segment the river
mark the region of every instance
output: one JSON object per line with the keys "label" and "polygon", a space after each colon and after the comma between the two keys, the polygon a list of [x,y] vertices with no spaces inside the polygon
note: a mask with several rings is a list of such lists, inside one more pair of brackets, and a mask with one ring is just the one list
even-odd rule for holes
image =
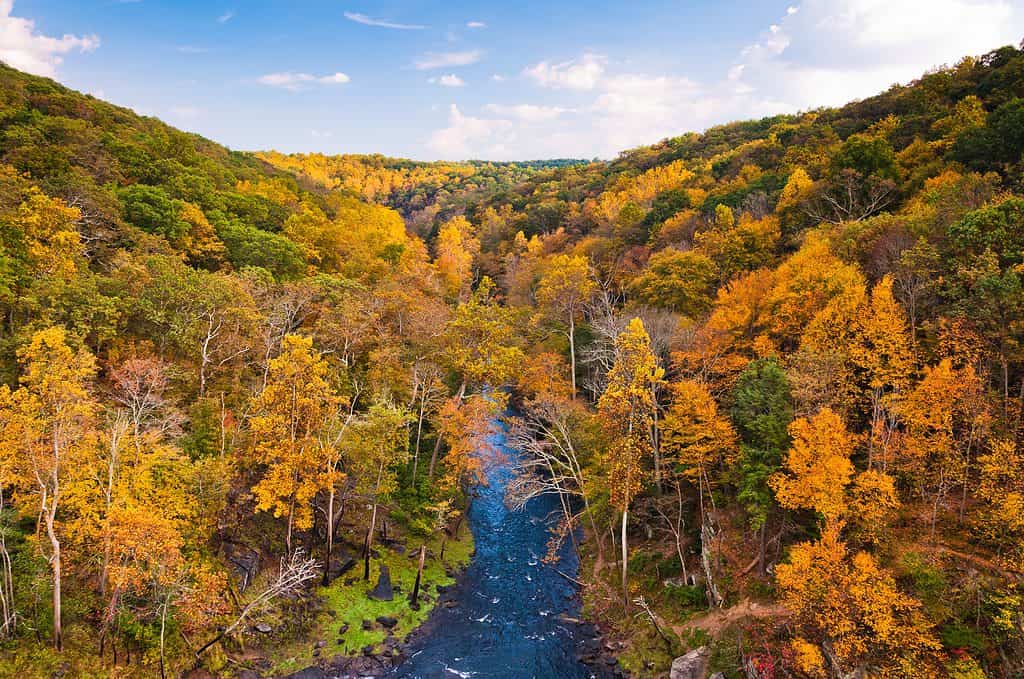
{"label": "river", "polygon": [[[505,506],[504,493],[518,451],[506,447],[503,429],[491,441],[500,454],[486,466],[487,484],[479,486],[467,516],[477,546],[474,558],[453,587],[446,592],[424,626],[414,634],[405,650],[408,660],[393,670],[390,676],[409,679],[498,678],[551,678],[568,679],[615,676],[614,669],[599,658],[589,667],[578,658],[585,652],[592,655],[599,646],[596,631],[591,624],[577,622],[581,614],[581,602],[575,585],[543,562],[549,536],[546,523],[557,516],[559,504],[555,496],[533,499],[522,512],[514,512]],[[561,551],[557,569],[570,576],[576,576],[578,561],[568,540]]]}

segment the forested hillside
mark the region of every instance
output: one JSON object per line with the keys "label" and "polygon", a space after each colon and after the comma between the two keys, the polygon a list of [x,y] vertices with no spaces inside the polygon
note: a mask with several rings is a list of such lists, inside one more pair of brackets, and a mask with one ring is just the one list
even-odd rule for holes
{"label": "forested hillside", "polygon": [[[541,493],[560,497],[548,562],[567,541],[579,552],[585,613],[604,627],[623,667],[637,676],[666,675],[674,657],[701,647],[709,670],[730,677],[1016,677],[1024,671],[1024,195],[1024,51],[1008,46],[843,107],[726,125],[625,152],[612,162],[420,163],[377,157],[242,153],[0,65],[0,479],[0,675],[172,675],[196,669],[229,677],[249,668],[274,676],[334,655],[376,654],[424,620],[435,598],[418,599],[421,581],[444,587],[473,548],[463,518],[499,415],[521,452],[507,502],[517,508]],[[413,597],[367,602],[383,566]]]}

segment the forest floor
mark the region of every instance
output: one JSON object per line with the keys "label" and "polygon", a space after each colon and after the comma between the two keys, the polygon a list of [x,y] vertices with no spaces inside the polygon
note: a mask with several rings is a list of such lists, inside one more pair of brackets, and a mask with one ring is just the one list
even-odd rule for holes
{"label": "forest floor", "polygon": [[[439,540],[428,542],[428,554],[421,583],[419,610],[412,609],[408,597],[414,586],[417,569],[417,546],[410,543],[405,550],[396,549],[396,543],[376,548],[381,558],[371,560],[370,579],[364,581],[362,562],[327,586],[317,590],[324,603],[324,607],[310,630],[300,638],[288,643],[267,647],[266,654],[272,665],[271,676],[279,676],[330,660],[336,655],[351,656],[362,654],[366,647],[373,647],[373,653],[381,651],[383,642],[390,636],[404,638],[424,622],[437,602],[437,586],[451,586],[455,581],[455,575],[469,563],[474,547],[471,531],[464,527],[456,539],[448,539],[445,544],[443,561],[439,558],[441,547]],[[375,587],[382,563],[388,566],[394,593],[393,601],[377,601],[369,599],[366,594]],[[375,621],[381,615],[397,619],[397,623],[390,631]],[[364,629],[364,620],[369,622],[368,629]]]}

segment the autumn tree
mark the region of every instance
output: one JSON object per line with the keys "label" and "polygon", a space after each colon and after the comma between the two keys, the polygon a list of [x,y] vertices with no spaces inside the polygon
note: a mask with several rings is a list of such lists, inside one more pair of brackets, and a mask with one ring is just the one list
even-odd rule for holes
{"label": "autumn tree", "polygon": [[588,302],[595,292],[596,287],[588,260],[580,256],[558,255],[549,262],[545,272],[538,284],[536,295],[538,305],[551,316],[565,322],[567,327],[565,333],[569,343],[570,359],[570,371],[573,395],[576,395],[576,347],[575,342],[576,324]]}
{"label": "autumn tree", "polygon": [[979,478],[976,494],[985,503],[978,516],[980,526],[986,539],[996,545],[1003,560],[1012,567],[1019,568],[1024,561],[1024,457],[1012,440],[998,439],[991,442],[989,451],[978,458]]}
{"label": "autumn tree", "polygon": [[898,589],[894,576],[868,552],[859,552],[851,556],[839,535],[840,523],[831,522],[818,541],[801,543],[791,548],[788,562],[776,566],[776,580],[781,592],[780,601],[794,614],[797,627],[796,644],[807,644],[809,639],[820,639],[834,671],[844,675],[870,667],[904,676],[919,676],[923,673],[937,672],[939,643],[921,609],[921,603]]}
{"label": "autumn tree", "polygon": [[468,296],[473,280],[473,270],[474,262],[480,251],[480,244],[474,233],[472,225],[462,216],[452,218],[440,227],[435,245],[436,256],[435,265],[444,282],[448,295],[454,299],[463,300]]}
{"label": "autumn tree", "polygon": [[855,472],[850,458],[855,446],[855,440],[842,421],[831,409],[826,408],[809,420],[801,418],[793,422],[789,428],[792,444],[785,458],[786,473],[773,476],[768,480],[782,506],[793,509],[811,509],[828,521],[833,521],[846,512],[845,489]]}
{"label": "autumn tree", "polygon": [[622,584],[624,601],[628,606],[628,515],[633,499],[643,489],[645,472],[643,466],[644,459],[653,454],[649,431],[653,423],[653,386],[662,380],[664,372],[651,348],[650,339],[642,321],[634,317],[616,340],[616,359],[609,373],[607,387],[598,402],[598,411],[610,436],[605,462],[612,504],[622,514],[621,531]]}
{"label": "autumn tree", "polygon": [[645,271],[630,283],[629,291],[636,300],[649,306],[668,309],[691,318],[698,318],[711,307],[713,288],[717,275],[714,262],[703,253],[695,251],[682,252],[670,250],[664,250],[652,256]]}
{"label": "autumn tree", "polygon": [[356,485],[356,491],[367,499],[371,509],[363,547],[364,569],[364,579],[369,579],[369,569],[370,553],[376,528],[379,505],[397,488],[396,468],[405,461],[408,453],[406,425],[410,417],[405,409],[386,403],[377,403],[351,423],[341,443],[345,450],[350,474]]}
{"label": "autumn tree", "polygon": [[981,382],[971,365],[955,370],[950,360],[946,359],[935,366],[925,369],[923,379],[902,400],[899,412],[905,427],[895,465],[900,472],[911,475],[916,493],[931,505],[931,529],[933,536],[940,508],[945,507],[951,491],[959,484],[962,488],[961,516],[966,499],[971,465],[990,423],[990,418]]}
{"label": "autumn tree", "polygon": [[706,496],[710,501],[712,488],[720,482],[719,473],[723,467],[736,459],[738,438],[728,418],[719,412],[717,404],[705,385],[689,380],[682,380],[671,385],[672,401],[662,423],[661,445],[666,464],[669,468],[677,496],[677,516],[675,522],[668,522],[676,539],[676,548],[685,575],[686,567],[681,544],[682,522],[682,481],[697,486],[700,512],[699,521],[703,526]]}
{"label": "autumn tree", "polygon": [[59,651],[62,646],[62,584],[63,572],[61,504],[68,483],[72,483],[91,441],[97,406],[89,390],[96,369],[94,357],[85,349],[75,351],[68,345],[65,331],[59,327],[50,327],[34,334],[30,343],[17,352],[23,371],[20,388],[12,393],[6,386],[0,388],[0,415],[3,419],[3,447],[15,461],[28,497],[35,499],[40,532],[45,534],[49,546],[42,548],[52,573],[53,645]]}
{"label": "autumn tree", "polygon": [[338,472],[329,470],[324,458],[325,452],[318,438],[324,425],[337,410],[340,398],[328,380],[327,363],[314,349],[311,339],[290,335],[285,337],[281,355],[271,360],[267,384],[255,400],[251,425],[254,457],[266,470],[253,488],[258,511],[272,511],[276,517],[285,517],[287,521],[286,546],[291,553],[293,529],[306,530],[313,526],[313,500],[327,484],[336,483]]}

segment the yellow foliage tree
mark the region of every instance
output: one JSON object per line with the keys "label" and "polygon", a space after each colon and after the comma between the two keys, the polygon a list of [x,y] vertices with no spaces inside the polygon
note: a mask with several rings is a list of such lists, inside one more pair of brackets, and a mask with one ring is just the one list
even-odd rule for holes
{"label": "yellow foliage tree", "polygon": [[62,584],[63,568],[61,511],[63,495],[84,471],[83,460],[88,456],[94,431],[96,404],[89,390],[96,371],[94,357],[85,349],[75,352],[68,346],[63,328],[51,327],[34,334],[29,344],[18,351],[18,358],[23,370],[20,388],[12,393],[6,385],[0,388],[0,446],[14,462],[24,493],[25,511],[37,516],[39,532],[45,534],[48,545],[40,548],[49,563],[52,575],[53,643],[58,650],[62,647]]}
{"label": "yellow foliage tree", "polygon": [[572,393],[576,395],[576,367],[575,328],[577,320],[582,313],[585,304],[591,299],[597,287],[592,275],[589,261],[583,256],[556,255],[548,264],[546,270],[539,283],[536,294],[538,305],[560,321],[565,321],[567,328],[565,332],[569,344]]}
{"label": "yellow foliage tree", "polygon": [[847,430],[842,420],[828,407],[809,420],[801,417],[790,425],[789,430],[793,443],[785,458],[786,473],[774,476],[770,482],[780,504],[790,509],[812,509],[827,520],[835,520],[846,512],[845,488],[849,484],[854,471],[850,458],[855,446],[855,439]]}
{"label": "yellow foliage tree", "polygon": [[650,432],[653,422],[655,387],[662,381],[664,374],[652,349],[650,338],[640,318],[633,318],[615,341],[615,361],[608,375],[607,385],[598,402],[598,410],[611,441],[605,457],[612,505],[621,512],[622,583],[624,602],[628,603],[628,553],[627,530],[629,509],[636,494],[643,488],[644,472],[641,461],[653,453]]}
{"label": "yellow foliage tree", "polygon": [[[792,612],[799,639],[821,639],[838,673],[863,672],[869,667],[885,676],[941,676],[936,665],[940,645],[922,611],[920,602],[898,590],[893,574],[880,566],[874,556],[860,551],[851,557],[839,536],[841,523],[829,522],[819,541],[800,543],[791,549],[788,563],[777,565],[776,578],[782,603]],[[801,655],[806,661],[817,660],[817,655],[805,650]]]}
{"label": "yellow foliage tree", "polygon": [[443,281],[448,295],[454,299],[465,300],[468,296],[473,280],[473,271],[474,263],[480,252],[480,242],[474,235],[472,226],[462,215],[453,218],[441,226],[437,236],[435,247],[436,254],[435,265]]}
{"label": "yellow foliage tree", "polygon": [[306,530],[313,526],[312,502],[321,489],[338,482],[338,470],[330,471],[326,456],[330,454],[320,443],[318,436],[341,404],[342,400],[328,381],[327,365],[321,356],[315,352],[311,339],[288,334],[283,340],[281,354],[270,362],[266,386],[256,398],[251,426],[254,456],[265,468],[263,475],[253,488],[259,511],[272,511],[276,517],[287,517],[286,547],[291,552],[293,529]]}

